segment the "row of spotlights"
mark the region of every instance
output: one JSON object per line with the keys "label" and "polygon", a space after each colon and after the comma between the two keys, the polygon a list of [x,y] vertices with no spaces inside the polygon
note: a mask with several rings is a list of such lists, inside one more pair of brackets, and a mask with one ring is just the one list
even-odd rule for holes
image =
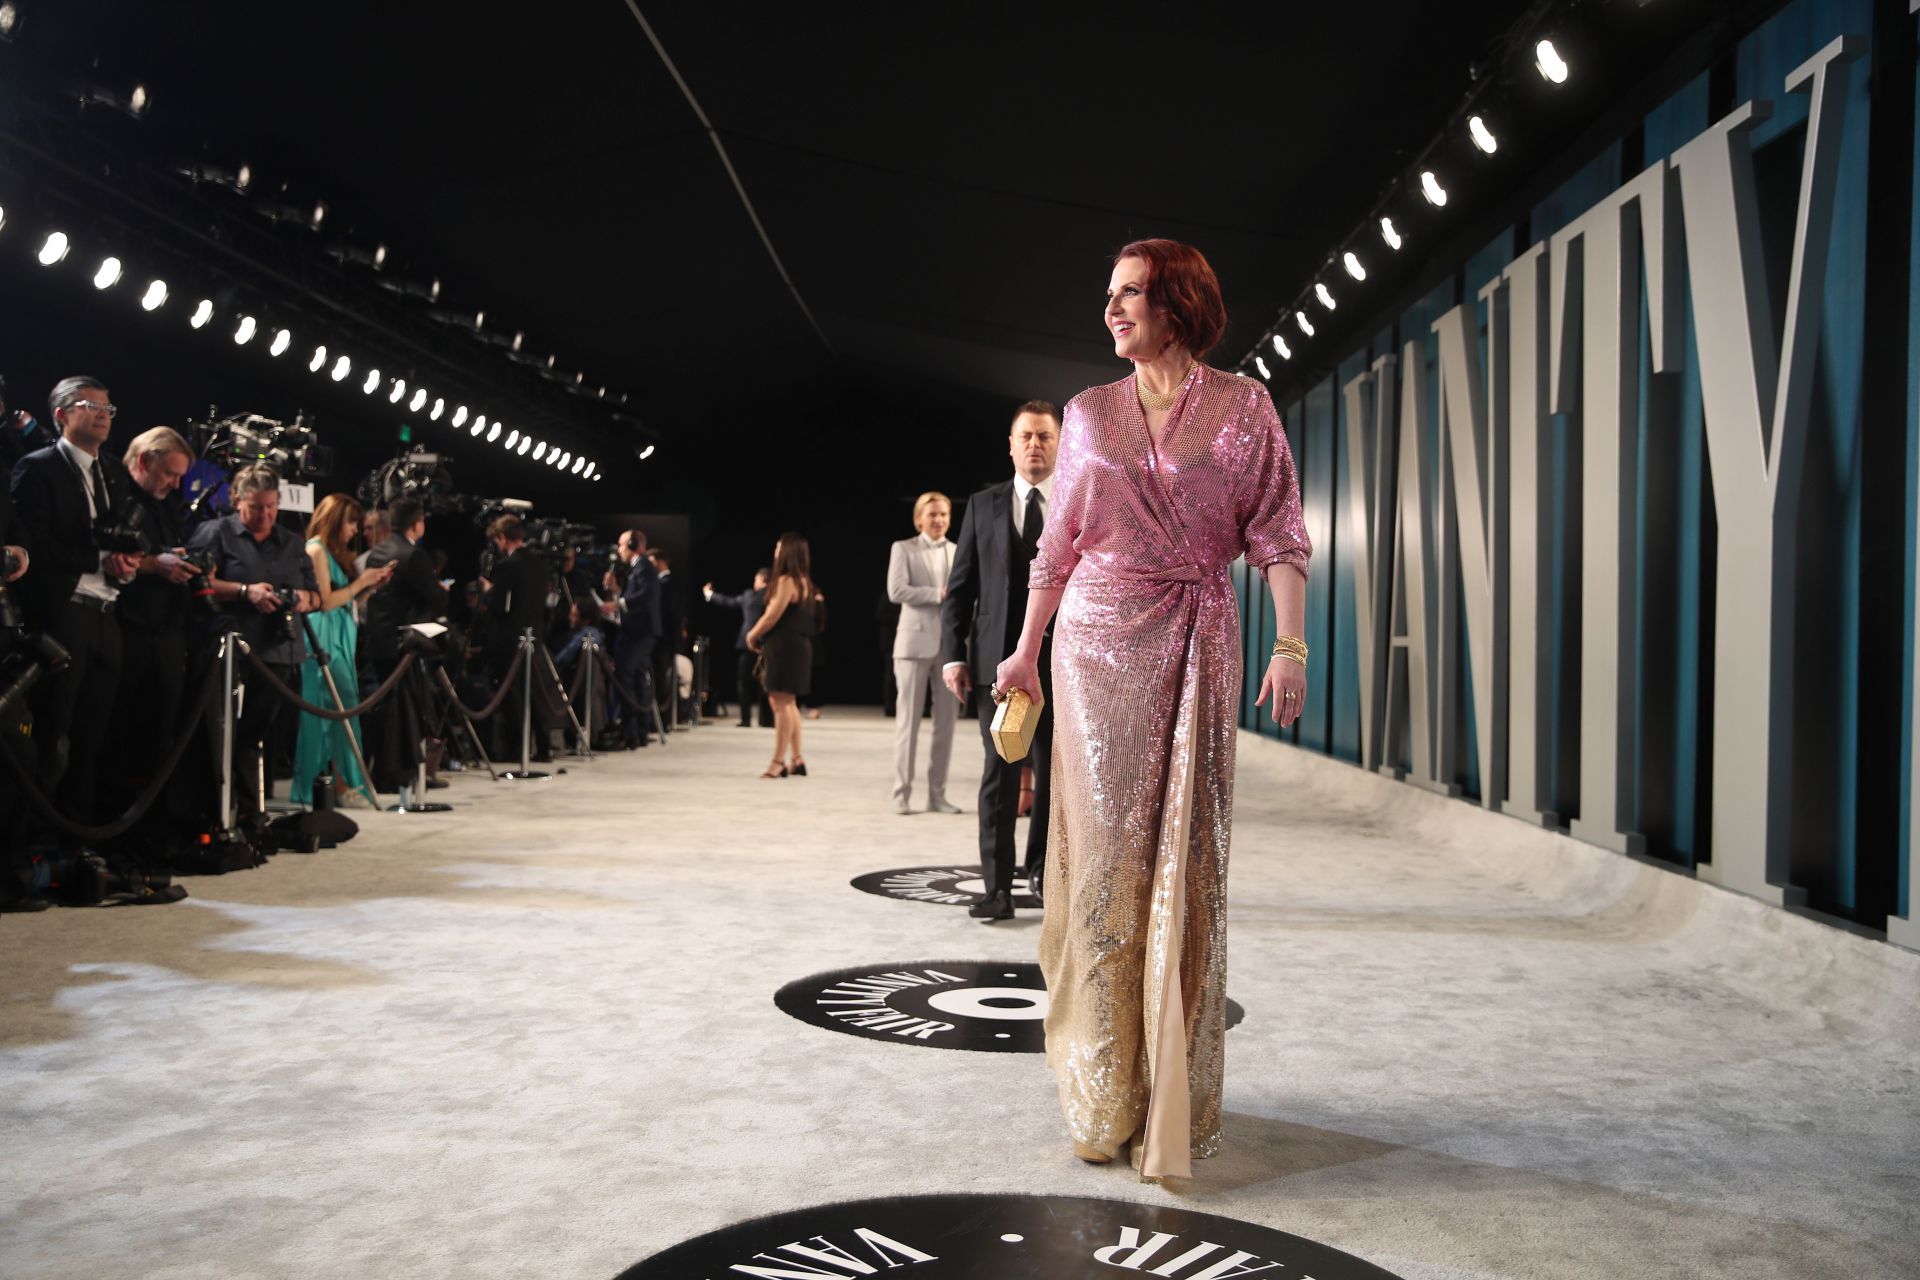
{"label": "row of spotlights", "polygon": [[[532,450],[533,459],[589,479],[599,479],[597,464],[557,447],[551,448],[515,431],[508,436],[506,447],[523,455]],[[63,231],[50,232],[37,256],[42,265],[53,266],[68,257],[72,241]],[[104,257],[91,280],[95,288],[105,291],[123,279],[124,266],[116,256]],[[164,305],[170,295],[164,280],[151,280],[141,299],[142,308],[151,313]],[[236,345],[247,345],[256,335],[260,326],[254,316],[241,314],[232,337]],[[215,309],[211,299],[201,299],[188,319],[192,328],[201,329],[211,322]],[[496,420],[489,429],[485,414],[473,419],[472,436],[479,437],[484,430],[489,443],[499,438],[503,425]],[[276,329],[268,351],[274,358],[283,355],[292,345],[290,329]],[[336,358],[330,376],[334,382],[344,381],[352,369],[350,358],[343,354]],[[307,368],[316,374],[327,365],[328,350],[323,344],[316,347]],[[383,378],[377,368],[369,369],[361,391],[370,395],[380,387]],[[407,382],[395,377],[387,398],[396,405],[407,395]],[[429,398],[425,388],[416,388],[408,408],[417,414]],[[451,422],[457,429],[468,420],[468,408],[456,406]],[[445,399],[436,397],[429,420],[438,421],[445,409]],[[652,445],[641,454],[642,459],[652,456]],[[4,226],[6,212],[0,207],[0,226]]]}
{"label": "row of spotlights", "polygon": [[[1554,84],[1565,84],[1571,70],[1550,39],[1542,39],[1535,45],[1535,65],[1542,77]],[[1468,131],[1475,148],[1490,156],[1498,151],[1498,140],[1482,115],[1474,114],[1468,119]],[[1421,190],[1426,200],[1435,207],[1445,207],[1449,194],[1433,170],[1423,170],[1420,175]],[[1397,251],[1403,247],[1403,238],[1388,215],[1379,221],[1380,236],[1390,250]],[[1343,253],[1342,261],[1348,275],[1356,281],[1367,279],[1366,269],[1354,251]],[[1319,302],[1330,311],[1337,306],[1334,297],[1324,282],[1315,282],[1314,291]],[[1303,333],[1312,337],[1314,330],[1311,321],[1304,311],[1296,311],[1296,321]],[[1282,358],[1290,359],[1292,353],[1278,333],[1272,336],[1273,347]],[[1265,361],[1256,355],[1253,360],[1263,379],[1270,376]]]}

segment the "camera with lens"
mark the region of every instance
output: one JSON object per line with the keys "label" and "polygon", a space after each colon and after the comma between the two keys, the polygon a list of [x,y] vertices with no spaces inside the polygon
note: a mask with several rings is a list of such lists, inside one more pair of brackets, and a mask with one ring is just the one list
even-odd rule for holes
{"label": "camera with lens", "polygon": [[357,493],[362,503],[371,508],[385,508],[401,498],[412,498],[422,503],[429,515],[440,516],[462,512],[472,508],[474,502],[456,491],[448,464],[451,456],[415,447],[382,464],[361,481]]}
{"label": "camera with lens", "polygon": [[137,525],[127,520],[116,518],[96,524],[93,530],[94,547],[103,553],[116,554],[143,555],[148,550],[147,541]]}
{"label": "camera with lens", "polygon": [[291,424],[253,414],[233,422],[231,452],[233,464],[266,463],[273,466],[283,480],[298,481],[331,476],[333,464],[332,449],[317,443],[317,432],[310,426],[304,413],[298,413]]}

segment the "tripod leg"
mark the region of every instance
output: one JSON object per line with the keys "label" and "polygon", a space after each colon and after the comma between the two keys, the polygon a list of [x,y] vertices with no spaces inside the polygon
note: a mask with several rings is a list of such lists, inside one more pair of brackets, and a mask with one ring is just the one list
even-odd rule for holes
{"label": "tripod leg", "polygon": [[[352,721],[341,721],[341,725],[360,773],[362,791],[374,808],[379,809],[378,797],[371,784],[370,772]],[[345,711],[345,706],[329,666],[324,661],[319,666],[336,711]]]}

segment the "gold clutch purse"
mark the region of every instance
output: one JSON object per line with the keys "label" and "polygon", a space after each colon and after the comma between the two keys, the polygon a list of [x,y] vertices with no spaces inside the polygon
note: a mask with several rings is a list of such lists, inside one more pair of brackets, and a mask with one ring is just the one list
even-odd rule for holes
{"label": "gold clutch purse", "polygon": [[1016,689],[997,705],[990,731],[995,750],[1006,763],[1016,763],[1028,756],[1044,706],[1035,706],[1026,691]]}

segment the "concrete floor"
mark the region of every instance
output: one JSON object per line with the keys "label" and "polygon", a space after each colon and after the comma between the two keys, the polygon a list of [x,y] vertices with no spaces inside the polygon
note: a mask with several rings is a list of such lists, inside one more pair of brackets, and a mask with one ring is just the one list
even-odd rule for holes
{"label": "concrete floor", "polygon": [[[773,1007],[782,983],[828,969],[946,959],[1032,960],[1038,916],[983,928],[958,908],[889,900],[850,889],[855,874],[971,858],[975,817],[895,816],[888,807],[891,723],[872,711],[834,709],[805,727],[810,779],[758,781],[773,735],[722,723],[533,784],[455,776],[450,815],[368,815],[352,844],[227,877],[192,880],[182,905],[0,918],[0,1274],[9,1277],[608,1277],[667,1245],[743,1218],[823,1202],[911,1192],[1011,1191],[1170,1203],[1272,1226],[1352,1252],[1406,1278],[1920,1275],[1920,958],[1267,741],[1242,740],[1229,990],[1248,1015],[1228,1036],[1228,1149],[1177,1191],[1072,1160],[1041,1059],[876,1043],[807,1026]],[[960,723],[952,797],[967,804],[979,766],[974,725]]]}

